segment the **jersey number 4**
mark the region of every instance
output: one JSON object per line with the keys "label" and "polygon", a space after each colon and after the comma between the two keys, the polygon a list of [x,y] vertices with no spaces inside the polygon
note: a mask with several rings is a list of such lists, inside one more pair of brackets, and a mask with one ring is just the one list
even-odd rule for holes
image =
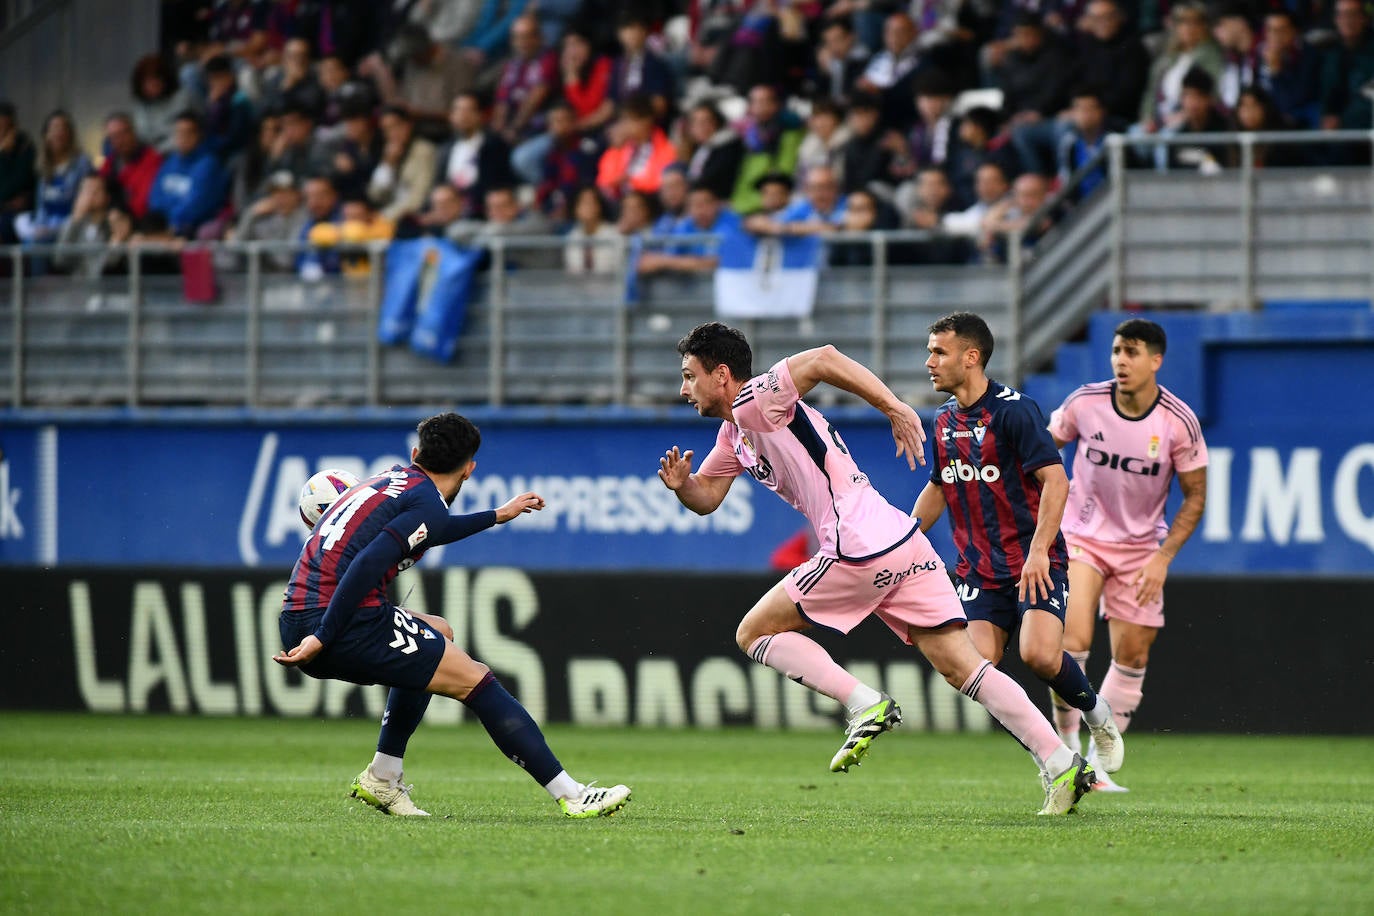
{"label": "jersey number 4", "polygon": [[327,551],[335,547],[344,533],[351,518],[377,491],[369,487],[363,487],[354,491],[342,504],[335,507],[323,522],[319,533],[323,541],[322,550]]}

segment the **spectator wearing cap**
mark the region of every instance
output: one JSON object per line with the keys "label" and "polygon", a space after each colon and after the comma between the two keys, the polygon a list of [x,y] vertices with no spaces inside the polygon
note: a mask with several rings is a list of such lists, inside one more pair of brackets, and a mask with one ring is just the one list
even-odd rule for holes
{"label": "spectator wearing cap", "polygon": [[1112,130],[1122,130],[1136,121],[1150,68],[1150,56],[1138,34],[1128,24],[1119,0],[1089,0],[1079,20],[1077,35],[1077,77],[1080,84],[1099,86],[1107,112],[1108,123]]}
{"label": "spectator wearing cap", "polygon": [[231,165],[253,137],[254,114],[252,105],[248,98],[238,87],[233,63],[227,55],[220,54],[210,58],[204,66],[207,89],[205,109],[202,121],[205,148],[226,165]]}
{"label": "spectator wearing cap", "polygon": [[730,201],[735,213],[751,212],[758,207],[758,193],[753,185],[759,177],[770,172],[795,173],[800,146],[804,135],[800,119],[795,113],[784,107],[778,90],[771,85],[760,84],[749,89],[747,116],[737,129],[746,149]]}
{"label": "spectator wearing cap", "polygon": [[[283,170],[272,174],[266,180],[266,195],[243,211],[230,237],[237,241],[290,242],[301,238],[307,217],[300,188],[296,178],[290,171]],[[265,253],[263,262],[269,269],[290,272],[297,258],[296,252],[269,247]]]}
{"label": "spectator wearing cap", "polygon": [[632,10],[623,14],[617,28],[616,35],[621,49],[613,64],[610,87],[610,98],[620,106],[633,95],[641,95],[649,98],[656,121],[664,122],[671,111],[674,92],[674,81],[672,69],[665,60],[648,48],[649,23],[642,14]]}
{"label": "spectator wearing cap", "polygon": [[268,158],[262,170],[263,176],[268,176],[278,171],[287,170],[300,182],[326,166],[322,146],[316,142],[314,114],[306,107],[291,103],[280,115],[280,132],[273,141]]}
{"label": "spectator wearing cap", "polygon": [[849,128],[844,124],[845,114],[843,108],[829,98],[823,98],[815,101],[807,118],[807,131],[800,146],[795,176],[804,184],[811,169],[819,167],[832,168],[838,175],[842,169],[843,149],[850,137]]}
{"label": "spectator wearing cap", "polygon": [[215,216],[224,204],[228,189],[227,173],[203,141],[200,119],[194,112],[187,111],[178,116],[174,122],[172,148],[158,172],[148,199],[148,212],[164,217],[171,232],[180,237],[193,237],[200,226]]}
{"label": "spectator wearing cap", "polygon": [[1166,127],[1175,127],[1182,119],[1180,108],[1184,76],[1196,66],[1215,80],[1223,68],[1222,52],[1209,35],[1207,14],[1203,6],[1192,3],[1176,4],[1170,11],[1170,27],[1164,52],[1153,62],[1139,109],[1139,123],[1146,132],[1154,132]]}
{"label": "spectator wearing cap", "polygon": [[384,142],[375,122],[371,106],[360,99],[347,102],[341,112],[341,136],[331,147],[328,156],[331,174],[342,197],[349,199],[365,194],[374,170],[381,160]]}
{"label": "spectator wearing cap", "polygon": [[624,262],[624,250],[620,242],[621,234],[609,219],[609,212],[605,200],[593,186],[586,186],[575,192],[573,207],[574,224],[567,234],[564,250],[564,265],[567,272],[574,274],[600,274],[617,273],[622,270]]}
{"label": "spectator wearing cap", "polygon": [[510,184],[515,180],[510,168],[510,148],[499,135],[487,129],[480,98],[474,92],[464,92],[455,97],[450,107],[450,124],[453,129],[453,138],[441,148],[438,155],[435,184],[446,183],[451,185],[462,195],[464,216],[470,217],[482,215],[487,191],[491,188]]}
{"label": "spectator wearing cap", "polygon": [[130,109],[135,131],[148,143],[162,151],[169,149],[173,122],[177,114],[185,110],[196,110],[198,101],[193,94],[181,86],[176,72],[164,55],[150,54],[139,59],[132,70],[130,80],[133,103]]}
{"label": "spectator wearing cap", "polygon": [[430,140],[441,141],[447,137],[449,127],[447,119],[450,104],[457,95],[475,88],[479,74],[471,58],[456,51],[431,37],[424,25],[413,21],[402,26],[393,42],[391,52],[392,58],[403,64],[399,81],[387,70],[378,73],[383,97],[388,103],[407,108],[419,135]]}
{"label": "spectator wearing cap", "polygon": [[744,144],[736,133],[730,129],[718,108],[710,102],[699,102],[687,113],[683,154],[688,182],[708,184],[721,197],[726,197],[733,192],[745,152]]}
{"label": "spectator wearing cap", "polygon": [[1361,0],[1335,0],[1334,21],[1338,39],[1334,46],[1326,50],[1321,73],[1321,125],[1323,129],[1353,129],[1368,130],[1371,126],[1371,100],[1364,90],[1374,79],[1374,33],[1371,29],[1369,16]]}
{"label": "spectator wearing cap", "polygon": [[1009,45],[1000,65],[993,70],[994,82],[1003,92],[1003,111],[1010,115],[1012,143],[1021,159],[1020,169],[1043,174],[1054,174],[1054,152],[1063,129],[1057,118],[1068,102],[1068,92],[1073,75],[1072,49],[1045,27],[1039,14],[1023,10],[1016,18],[1010,37]]}
{"label": "spectator wearing cap", "polygon": [[434,181],[438,151],[431,142],[415,135],[413,119],[403,106],[390,106],[383,110],[380,119],[380,130],[383,141],[380,156],[369,176],[367,187],[368,196],[384,218],[394,222],[406,214],[416,212],[423,208]]}
{"label": "spectator wearing cap", "polygon": [[619,131],[622,141],[606,150],[600,157],[596,185],[609,200],[618,200],[629,190],[652,192],[659,190],[663,172],[676,158],[676,151],[662,130],[655,123],[652,102],[645,96],[635,96],[627,100],[622,109]]}
{"label": "spectator wearing cap", "polygon": [[871,52],[857,39],[850,21],[844,18],[833,18],[826,21],[821,30],[821,41],[816,53],[816,82],[820,97],[839,105],[846,104],[855,89],[856,84],[867,68]]}
{"label": "spectator wearing cap", "polygon": [[114,113],[106,119],[104,144],[105,158],[100,171],[101,175],[115,180],[121,188],[122,206],[134,219],[140,219],[148,213],[149,198],[163,162],[162,156],[151,146],[143,143],[134,128],[131,116],[124,113]]}

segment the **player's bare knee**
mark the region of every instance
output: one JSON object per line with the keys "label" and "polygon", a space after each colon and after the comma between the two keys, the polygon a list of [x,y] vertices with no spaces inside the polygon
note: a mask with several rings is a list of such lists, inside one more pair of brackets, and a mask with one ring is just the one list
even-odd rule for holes
{"label": "player's bare knee", "polygon": [[1027,650],[1022,653],[1022,660],[1035,675],[1042,679],[1051,679],[1058,675],[1063,660],[1062,651],[1057,650],[1053,652]]}
{"label": "player's bare knee", "polygon": [[762,634],[758,633],[747,618],[741,622],[737,628],[735,639],[737,645],[742,652],[748,653],[751,646]]}

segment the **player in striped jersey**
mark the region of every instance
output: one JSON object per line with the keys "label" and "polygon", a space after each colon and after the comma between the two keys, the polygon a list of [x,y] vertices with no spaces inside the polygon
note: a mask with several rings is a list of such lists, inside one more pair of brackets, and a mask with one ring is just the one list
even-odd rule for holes
{"label": "player in striped jersey", "polygon": [[[1069,601],[1064,645],[1081,665],[1086,666],[1098,612],[1108,621],[1112,659],[1100,691],[1111,705],[1119,730],[1124,732],[1140,702],[1150,649],[1164,623],[1162,590],[1170,562],[1198,525],[1205,508],[1207,451],[1200,425],[1191,408],[1156,380],[1168,342],[1163,328],[1145,319],[1130,319],[1116,327],[1111,352],[1113,379],[1081,386],[1050,416],[1049,431],[1058,446],[1078,441],[1063,528],[1069,552]],[[1070,746],[1078,746],[1079,712],[1056,698],[1056,724]],[[1170,528],[1165,519],[1165,506],[1175,474],[1184,497]],[[1125,791],[1109,779],[1100,788]]]}
{"label": "player in striped jersey", "polygon": [[[1012,634],[1019,629],[1019,654],[1031,671],[1082,712],[1101,753],[1101,769],[1109,773],[1120,768],[1125,750],[1107,703],[1094,691],[1078,663],[1064,650],[1064,623],[1067,601],[1067,552],[1058,528],[1069,487],[1060,456],[1045,427],[1040,408],[1022,393],[986,377],[985,370],[995,341],[981,317],[961,311],[931,324],[926,365],[935,388],[952,396],[934,415],[932,472],[913,509],[923,531],[928,530],[948,506],[952,533],[959,556],[956,575],[973,642],[987,660],[999,662]],[[1054,772],[1041,769],[1046,779]]]}
{"label": "player in striped jersey", "polygon": [[[421,692],[451,696],[472,710],[503,754],[530,773],[570,818],[613,814],[630,799],[627,786],[599,787],[574,781],[550,750],[537,724],[486,667],[447,639],[452,629],[389,603],[385,590],[400,571],[416,563],[429,547],[453,542],[544,507],[544,499],[528,491],[494,510],[452,517],[447,509],[476,466],[475,455],[482,441],[475,425],[455,413],[445,413],[421,421],[410,467],[396,466],[353,487],[322,516],[302,550],[285,591],[279,626],[283,645],[294,647],[273,657],[276,662],[316,678],[385,685],[403,691],[382,727],[410,736],[426,708],[414,699]],[[378,775],[375,760],[354,784],[354,794],[387,813],[425,816],[411,801],[397,759],[389,761],[395,771]]]}
{"label": "player in striped jersey", "polygon": [[848,711],[847,738],[830,763],[831,771],[847,771],[867,754],[873,740],[902,720],[893,698],[858,680],[802,631],[818,625],[845,634],[871,614],[879,618],[903,641],[918,648],[950,684],[983,705],[1056,776],[1047,782],[1043,815],[1067,814],[1093,782],[1093,770],[1061,741],[1051,725],[1014,681],[981,657],[968,636],[964,614],[942,563],[913,520],[882,497],[856,464],[835,427],[801,399],[821,381],[860,396],[888,416],[899,457],[904,455],[911,470],[924,461],[923,434],[918,416],[869,370],[828,345],[781,359],[764,374],[752,378],[752,352],[742,332],[714,321],[697,327],[679,342],[683,395],[700,415],[721,420],[715,444],[696,474],[691,471],[693,452],[671,448],[661,460],[659,476],[684,506],[704,516],[719,507],[736,477],[746,473],[803,513],[816,531],[818,552],[768,591],[739,622],[736,644],[753,659],[844,705]]}

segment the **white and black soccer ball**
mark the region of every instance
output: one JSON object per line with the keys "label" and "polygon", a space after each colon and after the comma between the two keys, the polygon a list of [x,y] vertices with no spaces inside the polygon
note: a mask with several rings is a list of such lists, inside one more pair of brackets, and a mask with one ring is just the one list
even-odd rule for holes
{"label": "white and black soccer ball", "polygon": [[341,495],[360,482],[358,477],[346,471],[338,469],[326,469],[318,472],[309,478],[302,488],[299,499],[299,509],[302,520],[308,528],[313,529],[315,525]]}

